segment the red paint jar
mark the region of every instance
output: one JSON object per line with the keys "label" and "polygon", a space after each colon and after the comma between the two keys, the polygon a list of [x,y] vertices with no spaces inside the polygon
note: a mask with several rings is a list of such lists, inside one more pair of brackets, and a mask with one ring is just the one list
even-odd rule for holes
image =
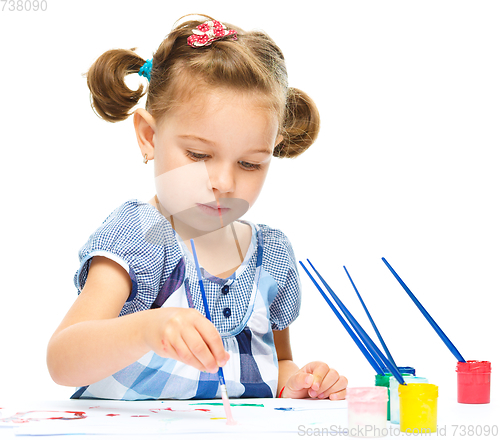
{"label": "red paint jar", "polygon": [[466,362],[458,362],[456,371],[457,373],[457,397],[458,403],[473,404],[481,404],[490,403],[490,387],[491,365],[490,361],[481,361],[471,360]]}

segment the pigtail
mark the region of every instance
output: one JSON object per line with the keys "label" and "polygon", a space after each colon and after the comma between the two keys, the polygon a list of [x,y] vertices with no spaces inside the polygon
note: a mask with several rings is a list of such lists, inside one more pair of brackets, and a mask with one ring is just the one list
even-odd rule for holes
{"label": "pigtail", "polygon": [[127,50],[123,49],[114,49],[106,52],[99,57],[92,65],[87,73],[87,83],[91,93],[92,102],[92,106],[96,113],[105,120],[111,122],[117,122],[125,119],[131,114],[130,111],[138,103],[140,99],[145,93],[141,84],[137,90],[132,90],[126,85],[125,80],[126,75],[139,72],[145,61],[133,51],[136,49]]}
{"label": "pigtail", "polygon": [[288,91],[285,120],[284,126],[282,131],[283,141],[275,147],[273,155],[282,158],[291,158],[296,157],[302,153],[311,146],[318,136],[320,125],[320,119],[319,112],[313,100],[305,93],[298,89],[290,87]]}

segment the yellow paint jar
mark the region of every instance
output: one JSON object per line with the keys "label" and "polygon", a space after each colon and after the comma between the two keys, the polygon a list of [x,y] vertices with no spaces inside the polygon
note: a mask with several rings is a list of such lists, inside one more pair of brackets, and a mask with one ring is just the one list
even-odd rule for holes
{"label": "yellow paint jar", "polygon": [[409,383],[406,385],[399,385],[398,391],[400,402],[400,429],[403,432],[416,433],[429,433],[436,432],[437,428],[437,408],[438,388],[436,385],[425,383]]}
{"label": "yellow paint jar", "polygon": [[[400,409],[399,396],[399,383],[395,377],[391,376],[389,382],[389,398],[391,402],[390,411],[390,417],[391,423],[395,424],[399,424],[399,413]],[[428,380],[426,378],[413,376],[404,377],[405,383],[428,383]]]}

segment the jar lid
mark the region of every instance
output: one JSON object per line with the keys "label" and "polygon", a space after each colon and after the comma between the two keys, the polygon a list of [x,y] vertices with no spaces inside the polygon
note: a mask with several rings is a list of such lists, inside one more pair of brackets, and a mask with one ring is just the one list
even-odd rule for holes
{"label": "jar lid", "polygon": [[407,396],[411,396],[415,398],[438,398],[438,386],[433,384],[425,383],[408,383],[406,386],[402,385],[398,387],[399,395],[400,397]]}
{"label": "jar lid", "polygon": [[[406,383],[428,383],[428,379],[424,377],[408,375],[409,376],[404,375],[405,384]],[[390,385],[392,386],[396,386],[396,388],[399,384],[399,383],[395,377],[391,377],[390,380]]]}
{"label": "jar lid", "polygon": [[347,387],[346,392],[346,400],[357,401],[361,400],[366,401],[381,400],[387,403],[388,399],[388,388],[384,386],[376,386],[372,387]]}
{"label": "jar lid", "polygon": [[[408,366],[404,367],[397,367],[399,371],[401,374],[406,373],[410,375],[415,375],[415,368]],[[387,374],[391,371],[386,367],[383,368],[384,374],[388,375]]]}
{"label": "jar lid", "polygon": [[468,360],[467,362],[458,362],[457,365],[456,372],[465,373],[491,373],[491,362],[487,361]]}

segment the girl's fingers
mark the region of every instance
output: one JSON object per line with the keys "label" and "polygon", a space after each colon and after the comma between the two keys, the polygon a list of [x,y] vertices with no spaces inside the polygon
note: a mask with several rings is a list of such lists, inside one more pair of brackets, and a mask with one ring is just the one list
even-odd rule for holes
{"label": "girl's fingers", "polygon": [[315,395],[310,397],[316,397],[319,393],[319,391],[325,378],[328,374],[330,370],[329,366],[325,363],[321,362],[314,362],[311,364],[315,364],[312,373],[314,377],[313,385],[312,383],[311,387],[311,391]]}
{"label": "girl's fingers", "polygon": [[222,341],[221,337],[214,325],[210,321],[203,319],[202,321],[196,324],[196,328],[199,333],[203,339],[205,344],[209,350],[215,361],[216,367],[223,367],[227,362],[229,358],[229,353],[225,351]]}
{"label": "girl's fingers", "polygon": [[347,379],[343,376],[339,376],[338,380],[330,387],[318,395],[318,398],[330,398],[330,400],[340,400],[345,399],[347,384],[348,384]]}
{"label": "girl's fingers", "polygon": [[318,391],[321,387],[325,377],[328,373],[330,369],[326,363],[318,361],[314,361],[316,362],[311,362],[305,365],[301,370],[307,373],[310,373],[313,377],[313,381],[308,392],[309,396],[314,398],[318,396],[319,392]]}
{"label": "girl's fingers", "polygon": [[219,367],[225,365],[230,356],[225,350],[220,335],[214,325],[195,309],[172,309],[170,310],[165,309],[164,313],[167,317],[166,325],[163,330],[162,349],[158,354],[175,359],[203,371],[216,372]]}
{"label": "girl's fingers", "polygon": [[175,353],[175,350],[170,343],[167,338],[165,338],[161,340],[162,346],[162,353],[157,353],[164,357],[168,357],[173,353]]}
{"label": "girl's fingers", "polygon": [[316,390],[316,396],[314,397],[323,398],[322,394],[324,394],[326,390],[327,390],[333,386],[338,381],[340,377],[337,371],[329,368],[327,373],[324,377],[320,387]]}
{"label": "girl's fingers", "polygon": [[346,397],[346,389],[343,390],[335,393],[331,393],[329,397],[330,400],[344,400]]}
{"label": "girl's fingers", "polygon": [[173,348],[176,356],[176,359],[186,364],[203,371],[205,370],[205,366],[200,362],[192,352],[185,340],[180,336],[176,340],[171,342]]}
{"label": "girl's fingers", "polygon": [[187,349],[184,353],[184,357],[182,361],[199,369],[213,373],[217,372],[218,368],[217,362],[206,341],[196,329],[187,327],[181,335]]}
{"label": "girl's fingers", "polygon": [[313,375],[309,373],[299,371],[291,376],[287,384],[290,391],[299,391],[305,389],[309,389],[313,383],[314,379]]}

